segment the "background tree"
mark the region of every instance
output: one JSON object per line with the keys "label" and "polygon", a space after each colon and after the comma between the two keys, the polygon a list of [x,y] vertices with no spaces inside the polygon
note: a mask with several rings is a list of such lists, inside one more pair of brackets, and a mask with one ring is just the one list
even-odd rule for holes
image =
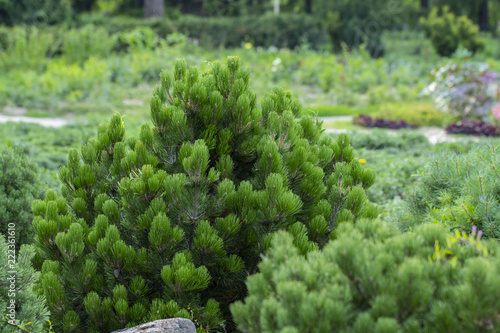
{"label": "background tree", "polygon": [[479,27],[465,16],[456,17],[447,5],[442,8],[433,8],[427,18],[423,17],[420,20],[426,34],[431,41],[436,51],[439,55],[449,57],[461,46],[474,53],[484,48],[485,44],[484,40],[479,37]]}
{"label": "background tree", "polygon": [[480,0],[476,1],[460,0],[455,1],[449,0],[431,0],[430,5],[432,8],[437,7],[449,6],[451,12],[458,16],[464,15],[466,16],[475,23],[479,25],[480,29],[484,31],[489,30],[491,25],[495,25],[498,18],[498,9],[495,11],[490,11],[490,8],[498,8],[498,0]]}
{"label": "background tree", "polygon": [[72,6],[74,10],[76,13],[89,12],[92,10],[96,1],[97,0],[72,0]]}
{"label": "background tree", "polygon": [[306,13],[311,14],[312,12],[312,0],[305,0],[305,9]]}
{"label": "background tree", "polygon": [[144,12],[145,18],[158,17],[163,17],[164,15],[164,0],[144,0]]}
{"label": "background tree", "polygon": [[53,24],[67,22],[71,19],[73,12],[72,5],[70,0],[49,0],[45,1],[31,0],[0,0],[0,24],[14,25],[15,24]]}
{"label": "background tree", "polygon": [[481,0],[480,2],[478,23],[481,30],[486,31],[490,30],[489,25],[490,27],[489,20],[489,11],[488,0]]}
{"label": "background tree", "polygon": [[364,45],[372,56],[382,56],[384,48],[381,38],[384,29],[391,27],[394,22],[395,14],[387,10],[385,1],[378,0],[370,1],[369,5],[363,0],[341,0],[337,1],[317,0],[317,6],[315,6],[315,14],[322,23],[324,27],[330,35],[330,39],[335,50],[340,50],[343,42],[350,47],[357,47]]}

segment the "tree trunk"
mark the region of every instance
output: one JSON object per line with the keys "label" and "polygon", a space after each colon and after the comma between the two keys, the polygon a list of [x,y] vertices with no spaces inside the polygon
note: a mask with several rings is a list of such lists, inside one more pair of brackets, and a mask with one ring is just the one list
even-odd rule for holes
{"label": "tree trunk", "polygon": [[204,6],[205,0],[201,0],[201,4],[199,9],[198,16],[199,16],[203,17],[204,15]]}
{"label": "tree trunk", "polygon": [[145,18],[159,17],[163,17],[164,15],[164,0],[144,0],[144,10]]}
{"label": "tree trunk", "polygon": [[84,12],[90,12],[95,2],[95,0],[75,0],[73,3],[73,7],[75,11],[79,13]]}
{"label": "tree trunk", "polygon": [[193,1],[191,0],[183,0],[182,2],[181,0],[182,6],[182,12],[187,14],[191,14],[195,13]]}
{"label": "tree trunk", "polygon": [[305,0],[305,6],[306,12],[307,14],[311,14],[312,12],[312,0]]}
{"label": "tree trunk", "polygon": [[427,10],[429,7],[429,5],[428,0],[422,0],[420,1],[421,5],[421,9],[423,10]]}
{"label": "tree trunk", "polygon": [[479,14],[479,26],[482,32],[483,31],[488,31],[489,29],[489,19],[488,21],[489,15],[488,0],[482,0],[480,5]]}

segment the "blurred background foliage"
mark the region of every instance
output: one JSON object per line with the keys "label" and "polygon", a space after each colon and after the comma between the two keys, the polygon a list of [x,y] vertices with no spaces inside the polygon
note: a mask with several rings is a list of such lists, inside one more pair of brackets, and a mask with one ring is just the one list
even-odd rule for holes
{"label": "blurred background foliage", "polygon": [[[402,120],[414,125],[442,127],[458,116],[452,106],[477,101],[476,87],[490,86],[490,78],[500,71],[499,23],[500,17],[500,0],[335,0],[45,0],[0,0],[0,112],[8,115],[38,117],[63,117],[74,124],[55,130],[27,124],[0,126],[0,136],[7,145],[21,147],[44,171],[42,178],[55,187],[55,172],[65,161],[67,148],[81,144],[94,134],[93,126],[118,111],[124,116],[127,132],[134,134],[139,133],[139,125],[149,116],[149,97],[161,70],[173,65],[175,59],[182,58],[191,66],[208,67],[209,63],[236,54],[252,71],[252,89],[260,96],[277,85],[293,91],[304,105],[304,114],[335,116],[368,114],[375,118]],[[478,78],[472,92],[460,100],[441,94],[455,77]],[[497,91],[485,90],[481,96],[488,96],[488,107],[493,107],[499,95]],[[331,123],[349,129],[361,129],[346,121]],[[437,74],[446,72],[447,67],[461,70],[443,78]],[[462,71],[468,67],[477,68],[473,75]],[[483,68],[488,68],[488,78],[484,77]],[[464,87],[459,81],[457,91]]]}

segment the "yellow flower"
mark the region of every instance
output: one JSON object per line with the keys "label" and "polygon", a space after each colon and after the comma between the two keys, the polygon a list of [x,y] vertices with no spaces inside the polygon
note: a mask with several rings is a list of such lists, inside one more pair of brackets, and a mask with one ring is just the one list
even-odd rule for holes
{"label": "yellow flower", "polygon": [[366,160],[364,159],[359,159],[359,162],[362,164],[366,163]]}
{"label": "yellow flower", "polygon": [[250,43],[245,43],[244,46],[245,49],[251,49],[252,48],[252,44]]}

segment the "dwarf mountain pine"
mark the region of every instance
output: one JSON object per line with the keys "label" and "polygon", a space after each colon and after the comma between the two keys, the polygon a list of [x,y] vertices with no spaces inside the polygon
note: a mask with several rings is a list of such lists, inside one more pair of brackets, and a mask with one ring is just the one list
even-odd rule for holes
{"label": "dwarf mountain pine", "polygon": [[235,331],[227,305],[246,296],[245,277],[256,272],[261,254],[270,246],[273,232],[285,228],[295,236],[296,244],[304,253],[324,245],[340,223],[376,215],[376,209],[366,199],[364,190],[374,183],[374,172],[359,164],[346,134],[335,140],[322,133],[321,122],[309,116],[301,117],[301,104],[286,89],[274,88],[258,106],[256,94],[250,89],[250,71],[241,67],[238,58],[230,57],[226,61],[213,63],[203,72],[178,60],[173,71],[161,71],[161,85],[155,88],[151,102],[151,123],[142,126],[139,138],[126,138],[120,116],[115,115],[110,122],[99,127],[97,139],[90,141],[79,150],[70,150],[67,166],[60,169],[63,198],[49,192],[43,201],[34,201],[36,244],[43,260],[41,285],[54,321],[66,332],[105,332],[162,318],[183,317],[193,319],[200,331]]}
{"label": "dwarf mountain pine", "polygon": [[230,308],[239,329],[246,333],[275,332],[319,333],[342,332],[363,333],[367,332],[392,333],[498,332],[500,304],[499,291],[500,255],[498,242],[494,240],[483,241],[475,232],[469,235],[465,233],[453,235],[441,226],[434,224],[424,224],[416,227],[413,233],[402,233],[393,226],[383,221],[363,220],[355,224],[344,223],[338,229],[338,238],[329,242],[321,251],[311,251],[305,256],[301,254],[302,250],[294,245],[294,237],[282,230],[277,233],[270,248],[259,265],[259,273],[248,277],[248,295],[244,300],[233,303]]}

